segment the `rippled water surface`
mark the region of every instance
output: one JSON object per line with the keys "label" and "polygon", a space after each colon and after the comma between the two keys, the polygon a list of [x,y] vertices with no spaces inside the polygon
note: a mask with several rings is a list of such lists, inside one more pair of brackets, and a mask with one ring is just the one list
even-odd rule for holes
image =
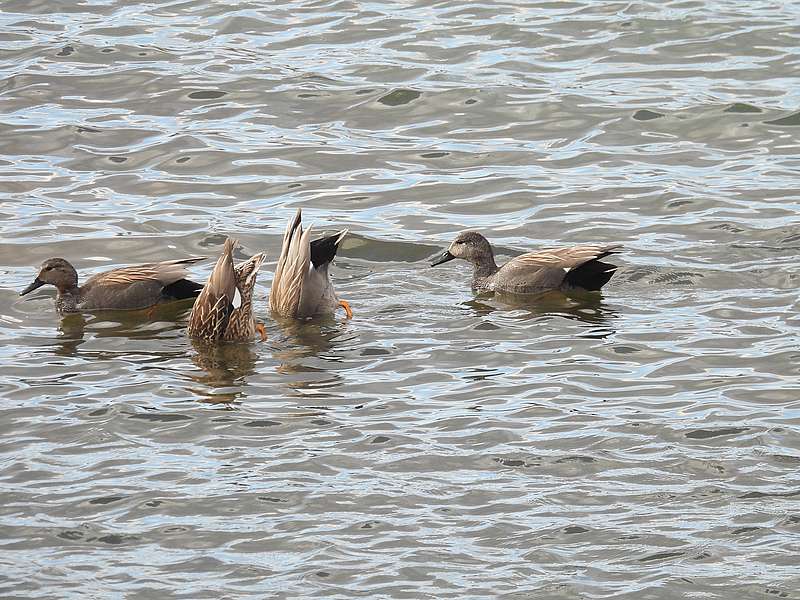
{"label": "rippled water surface", "polygon": [[[292,0],[272,3],[7,0],[0,7],[0,402],[0,556],[2,597],[139,598],[799,598],[800,474],[799,330],[800,8],[796,2],[372,2]],[[269,256],[259,280],[257,307],[268,328],[268,342],[202,350],[185,338],[186,305],[166,307],[152,315],[115,313],[58,318],[47,289],[18,298],[46,257],[67,256],[84,276],[115,266],[194,255],[216,256],[227,234],[241,239],[240,258],[263,249]],[[465,228],[479,228],[494,242],[502,260],[526,249],[586,242],[626,244],[619,272],[601,294],[549,295],[521,303],[471,293],[465,262],[428,268],[427,259]],[[333,271],[338,291],[356,315],[300,324],[274,321],[266,314],[266,297],[285,222],[298,206],[319,230],[351,229]],[[205,280],[210,261],[193,268],[193,278]]]}

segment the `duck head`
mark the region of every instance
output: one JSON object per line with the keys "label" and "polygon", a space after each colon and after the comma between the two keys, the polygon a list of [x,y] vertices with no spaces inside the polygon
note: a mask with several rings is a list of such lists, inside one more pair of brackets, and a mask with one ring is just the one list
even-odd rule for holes
{"label": "duck head", "polygon": [[490,259],[493,260],[493,254],[491,246],[484,236],[477,232],[473,231],[467,231],[459,234],[454,241],[450,244],[449,248],[436,257],[430,266],[436,266],[457,258],[463,259],[475,264],[481,264]]}
{"label": "duck head", "polygon": [[42,263],[39,272],[33,282],[20,293],[21,297],[46,284],[54,285],[60,291],[67,291],[76,288],[78,283],[78,278],[77,273],[72,265],[66,260],[62,258],[50,258]]}

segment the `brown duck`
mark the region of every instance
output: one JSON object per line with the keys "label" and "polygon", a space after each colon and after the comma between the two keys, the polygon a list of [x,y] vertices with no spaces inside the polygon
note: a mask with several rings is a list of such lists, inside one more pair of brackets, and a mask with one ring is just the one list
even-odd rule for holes
{"label": "brown duck", "polygon": [[621,245],[586,245],[562,248],[552,248],[520,255],[510,260],[500,267],[496,265],[492,248],[484,236],[474,230],[460,233],[449,247],[435,259],[431,266],[435,266],[457,258],[463,259],[473,264],[472,288],[476,290],[526,294],[557,290],[583,289],[589,291],[597,291],[610,280],[617,267],[599,260],[620,251]]}
{"label": "brown duck", "polygon": [[163,302],[195,298],[200,292],[202,285],[185,278],[187,266],[205,259],[202,257],[188,258],[114,269],[90,277],[82,286],[78,286],[78,275],[74,267],[64,258],[50,258],[43,262],[34,281],[19,294],[23,296],[44,285],[53,285],[57,288],[56,309],[63,313],[97,310],[131,310],[147,308]]}
{"label": "brown duck", "polygon": [[208,342],[223,341],[227,342],[252,341],[258,331],[263,341],[266,337],[263,325],[256,322],[252,310],[252,301],[257,273],[266,256],[261,252],[234,267],[233,251],[237,244],[236,240],[228,238],[225,242],[222,252],[205,286],[194,304],[188,323],[188,333],[191,337]]}

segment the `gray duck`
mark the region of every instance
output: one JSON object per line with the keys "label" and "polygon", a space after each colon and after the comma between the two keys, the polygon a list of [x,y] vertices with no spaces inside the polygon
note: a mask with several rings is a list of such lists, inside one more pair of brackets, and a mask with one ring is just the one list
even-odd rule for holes
{"label": "gray duck", "polygon": [[312,241],[310,239],[312,228],[303,229],[301,209],[298,209],[294,217],[289,221],[284,235],[281,252],[275,272],[269,296],[270,310],[277,315],[293,318],[305,318],[334,313],[340,305],[345,311],[348,318],[352,318],[353,314],[348,302],[339,299],[335,291],[329,275],[329,266],[334,259],[347,230]]}
{"label": "gray duck", "polygon": [[53,285],[57,288],[56,309],[62,313],[98,310],[130,310],[143,309],[165,302],[196,298],[203,286],[186,278],[186,267],[205,259],[201,256],[167,261],[113,269],[90,277],[82,286],[78,285],[78,275],[73,265],[63,258],[50,258],[43,262],[34,281],[19,294],[23,296],[45,285]]}
{"label": "gray duck", "polygon": [[446,250],[436,257],[430,266],[435,266],[459,258],[473,264],[472,288],[476,290],[524,294],[539,293],[551,290],[561,290],[580,289],[590,291],[600,290],[611,278],[617,266],[599,260],[620,251],[621,245],[584,245],[561,248],[551,248],[523,254],[513,258],[501,266],[497,266],[491,245],[483,235],[472,230],[460,233]]}

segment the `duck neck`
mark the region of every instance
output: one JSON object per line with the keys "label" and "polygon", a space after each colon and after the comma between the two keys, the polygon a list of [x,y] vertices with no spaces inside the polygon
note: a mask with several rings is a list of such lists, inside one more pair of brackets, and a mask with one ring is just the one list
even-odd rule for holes
{"label": "duck neck", "polygon": [[68,287],[57,287],[56,307],[57,311],[62,313],[77,312],[77,307],[80,297],[79,288],[76,286],[72,286]]}
{"label": "duck neck", "polygon": [[478,288],[486,287],[487,280],[497,272],[498,268],[495,262],[493,254],[491,250],[487,253],[477,256],[473,262],[473,287]]}

